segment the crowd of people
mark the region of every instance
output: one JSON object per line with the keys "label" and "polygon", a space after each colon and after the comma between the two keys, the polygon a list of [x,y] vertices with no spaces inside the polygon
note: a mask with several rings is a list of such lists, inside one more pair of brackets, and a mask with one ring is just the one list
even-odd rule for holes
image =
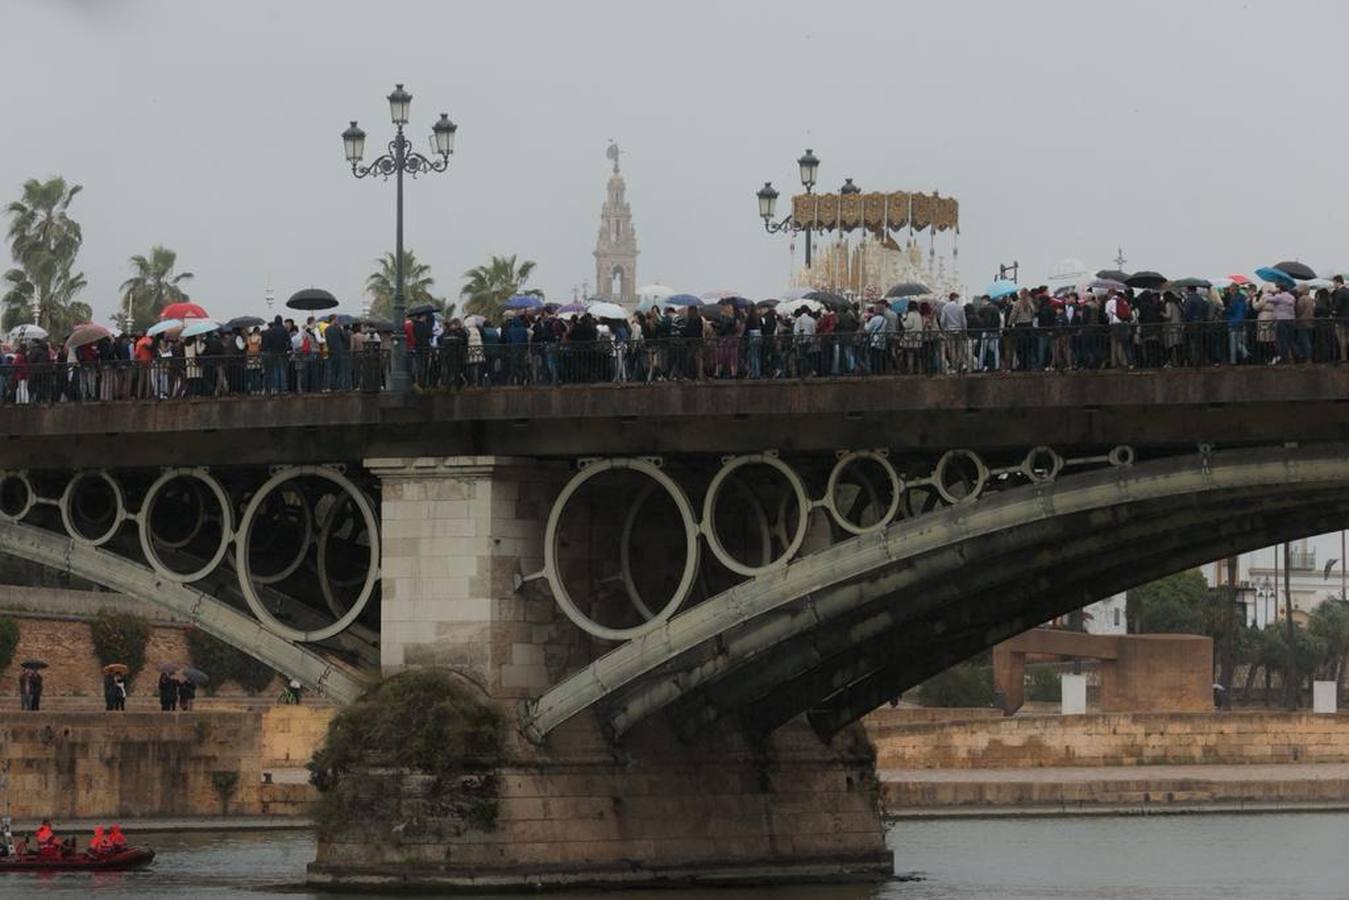
{"label": "crowd of people", "polygon": [[[421,388],[681,380],[1151,368],[1183,366],[1344,362],[1349,358],[1349,290],[1338,275],[1327,288],[1230,283],[1222,291],[1197,285],[1152,290],[1023,288],[1002,297],[882,298],[875,290],[847,302],[724,300],[703,305],[657,305],[619,318],[598,318],[585,311],[548,306],[508,312],[495,321],[422,312],[403,322],[411,376]],[[119,335],[74,348],[46,339],[23,341],[0,355],[0,402],[27,403],[379,390],[388,379],[391,333],[339,315],[299,322],[276,315],[272,323],[184,338],[176,333]]]}

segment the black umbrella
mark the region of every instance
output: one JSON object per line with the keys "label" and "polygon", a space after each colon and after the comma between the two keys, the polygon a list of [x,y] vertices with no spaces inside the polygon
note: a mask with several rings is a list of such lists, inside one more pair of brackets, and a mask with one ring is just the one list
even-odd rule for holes
{"label": "black umbrella", "polygon": [[840,295],[823,291],[812,291],[804,295],[804,299],[814,300],[829,308],[836,310],[848,308],[854,305],[849,301]]}
{"label": "black umbrella", "polygon": [[1294,261],[1284,261],[1276,264],[1274,267],[1284,272],[1291,277],[1297,280],[1311,280],[1317,277],[1316,273],[1308,266],[1302,263]]}
{"label": "black umbrella", "polygon": [[1130,287],[1144,289],[1154,289],[1163,287],[1169,282],[1166,277],[1154,271],[1144,270],[1135,273],[1124,279],[1124,283]]}
{"label": "black umbrella", "polygon": [[725,313],[719,304],[705,304],[698,307],[697,310],[702,317],[710,319],[724,319]]}
{"label": "black umbrella", "polygon": [[353,323],[357,321],[356,317],[348,314],[335,314],[329,319],[335,324],[346,327],[350,327]]}
{"label": "black umbrella", "polygon": [[1106,269],[1096,272],[1096,278],[1121,282],[1126,282],[1130,275],[1122,270],[1113,270]]}
{"label": "black umbrella", "polygon": [[391,320],[375,318],[366,318],[359,321],[366,328],[374,331],[383,332],[392,332],[395,326]]}
{"label": "black umbrella", "polygon": [[435,305],[428,303],[422,303],[406,309],[405,314],[410,317],[422,315],[439,311]]}
{"label": "black umbrella", "polygon": [[334,308],[339,305],[339,301],[332,294],[325,290],[311,287],[298,291],[288,299],[285,305],[291,309],[316,311]]}
{"label": "black umbrella", "polygon": [[42,660],[34,659],[30,659],[22,662],[20,667],[32,670],[44,669],[48,667],[48,663]]}
{"label": "black umbrella", "polygon": [[1206,279],[1196,278],[1183,278],[1170,282],[1168,286],[1172,288],[1184,288],[1193,287],[1206,289],[1212,287],[1212,283]]}
{"label": "black umbrella", "polygon": [[225,330],[246,329],[256,327],[260,327],[267,323],[261,318],[256,316],[250,316],[246,315],[233,318],[227,322],[223,326]]}
{"label": "black umbrella", "polygon": [[179,663],[162,663],[157,667],[157,671],[163,674],[172,674],[183,668]]}
{"label": "black umbrella", "polygon": [[209,677],[206,673],[199,669],[189,667],[182,670],[185,678],[197,685],[203,685],[209,682]]}
{"label": "black umbrella", "polygon": [[924,284],[913,282],[904,282],[893,286],[884,294],[888,298],[897,298],[930,294],[931,290]]}

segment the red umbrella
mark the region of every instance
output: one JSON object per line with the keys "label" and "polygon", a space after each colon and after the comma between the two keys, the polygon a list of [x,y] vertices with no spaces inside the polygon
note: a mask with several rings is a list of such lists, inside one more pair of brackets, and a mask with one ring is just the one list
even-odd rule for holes
{"label": "red umbrella", "polygon": [[1235,284],[1242,285],[1250,283],[1250,279],[1244,275],[1238,274],[1232,274],[1228,276],[1228,280]]}
{"label": "red umbrella", "polygon": [[189,302],[176,302],[165,306],[158,315],[161,320],[170,319],[209,318],[208,314],[200,305]]}
{"label": "red umbrella", "polygon": [[106,337],[111,337],[111,331],[102,325],[92,322],[86,322],[76,325],[73,329],[66,343],[67,348],[78,348],[98,341]]}

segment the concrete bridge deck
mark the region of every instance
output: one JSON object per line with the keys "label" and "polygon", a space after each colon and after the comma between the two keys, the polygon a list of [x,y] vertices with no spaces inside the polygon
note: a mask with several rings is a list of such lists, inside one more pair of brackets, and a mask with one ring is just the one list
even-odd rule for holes
{"label": "concrete bridge deck", "polygon": [[787,452],[885,446],[897,449],[940,450],[967,444],[989,450],[1051,444],[1062,449],[1123,443],[1193,448],[1197,440],[1223,445],[1349,439],[1349,367],[1311,365],[952,376],[907,376],[823,379],[504,387],[414,394],[398,405],[380,395],[360,393],[0,407],[0,467],[65,466],[260,464],[435,454],[558,456],[757,452],[769,446]]}

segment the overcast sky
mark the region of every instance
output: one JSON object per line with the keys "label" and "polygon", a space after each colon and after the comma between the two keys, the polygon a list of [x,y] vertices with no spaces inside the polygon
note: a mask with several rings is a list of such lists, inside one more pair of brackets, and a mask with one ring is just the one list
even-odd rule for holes
{"label": "overcast sky", "polygon": [[620,141],[640,248],[638,283],[658,280],[695,293],[724,288],[766,297],[786,286],[788,241],[762,233],[753,193],[768,178],[787,195],[798,185],[794,159],[809,145],[821,156],[821,187],[833,190],[849,175],[865,189],[939,190],[961,201],[960,270],[971,290],[984,286],[1000,261],[1021,260],[1024,280],[1038,281],[1063,256],[1104,267],[1122,245],[1130,268],[1155,268],[1170,276],[1226,274],[1296,255],[1314,265],[1349,263],[1345,152],[1349,139],[1344,93],[1349,4],[1337,2],[851,2],[494,2],[416,3],[7,0],[0,42],[3,195],[15,197],[24,178],[61,174],[86,188],[71,210],[86,232],[80,260],[98,319],[110,318],[131,255],[165,243],[196,276],[190,292],[218,317],[259,311],[268,286],[280,299],[311,283],[330,289],[356,312],[363,279],[393,239],[393,185],[351,178],[338,136],[351,117],[361,121],[376,152],[391,131],[384,97],[398,79],[414,94],[412,133],[419,150],[441,110],[460,125],[452,171],[408,186],[407,242],[437,277],[438,292],[456,295],[462,271],[499,253],[537,260],[536,284],[556,298],[594,277],[592,252],[607,173],[606,140]]}

